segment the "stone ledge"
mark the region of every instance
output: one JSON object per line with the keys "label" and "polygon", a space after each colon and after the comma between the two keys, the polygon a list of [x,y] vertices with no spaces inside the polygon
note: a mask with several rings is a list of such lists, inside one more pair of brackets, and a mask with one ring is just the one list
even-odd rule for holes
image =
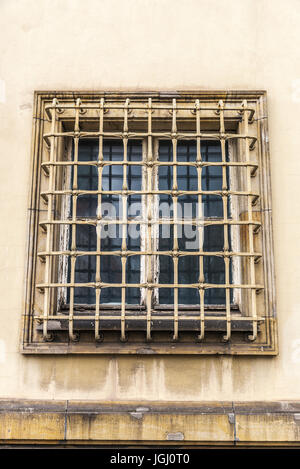
{"label": "stone ledge", "polygon": [[0,444],[53,444],[64,445],[68,444],[153,445],[205,446],[210,445],[230,446],[251,445],[260,445],[265,446],[277,445],[286,446],[300,444],[300,401],[252,402],[137,402],[121,401],[117,402],[20,400],[16,399],[0,399]]}

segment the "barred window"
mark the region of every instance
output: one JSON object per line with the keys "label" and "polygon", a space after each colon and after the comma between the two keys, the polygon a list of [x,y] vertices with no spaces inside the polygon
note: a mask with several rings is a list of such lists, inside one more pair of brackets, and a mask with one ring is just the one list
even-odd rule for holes
{"label": "barred window", "polygon": [[213,353],[276,354],[276,339],[269,161],[266,116],[265,92],[199,93],[60,93],[50,94],[37,92],[35,103],[32,183],[28,256],[28,275],[22,346],[23,353]]}

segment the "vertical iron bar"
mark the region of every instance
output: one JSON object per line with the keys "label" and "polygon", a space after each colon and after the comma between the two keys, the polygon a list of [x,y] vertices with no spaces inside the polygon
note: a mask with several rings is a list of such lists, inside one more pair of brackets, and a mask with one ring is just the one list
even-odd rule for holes
{"label": "vertical iron bar", "polygon": [[[200,316],[200,332],[198,336],[198,340],[203,340],[205,333],[205,316],[204,299],[205,291],[202,285],[205,281],[204,274],[204,260],[202,255],[199,255],[199,282]],[[196,132],[197,136],[196,140],[197,146],[197,157],[196,155],[197,168],[198,190],[201,191],[202,189],[202,168],[201,141],[200,134],[201,130],[200,115],[200,101],[197,99],[195,103],[196,113]],[[197,221],[198,225],[199,247],[199,251],[203,251],[203,225],[202,220],[204,215],[202,212],[202,195],[201,192],[198,196],[198,219]]]}
{"label": "vertical iron bar", "polygon": [[173,99],[172,120],[172,141],[173,159],[172,164],[173,172],[173,176],[172,195],[174,220],[173,231],[173,249],[172,256],[173,260],[174,276],[174,328],[173,340],[178,340],[178,273],[178,258],[179,260],[178,251],[178,195],[177,172],[177,137],[176,108],[176,99]]}
{"label": "vertical iron bar", "polygon": [[[97,202],[97,243],[96,270],[95,281],[97,285],[95,295],[96,306],[95,313],[95,340],[98,341],[102,340],[102,337],[99,331],[100,310],[101,288],[100,284],[101,282],[101,256],[99,253],[101,250],[101,238],[102,232],[101,227],[102,227],[101,223],[102,219],[101,211],[102,197],[101,193],[98,193]],[[103,135],[104,103],[104,98],[101,98],[100,103],[99,128],[99,134],[98,165],[97,167],[98,171],[98,191],[102,190],[103,157]]]}
{"label": "vertical iron bar", "polygon": [[78,341],[78,334],[74,334],[74,324],[73,320],[74,314],[74,291],[76,259],[76,255],[72,254],[76,251],[76,236],[77,228],[76,224],[77,218],[77,200],[78,196],[77,192],[78,188],[78,157],[79,135],[80,130],[79,121],[79,117],[81,101],[79,97],[76,101],[75,110],[74,140],[74,154],[73,177],[72,191],[75,191],[72,196],[72,219],[71,242],[71,258],[70,299],[69,322],[69,337],[71,341]]}
{"label": "vertical iron bar", "polygon": [[[247,102],[245,99],[242,104],[242,120],[243,132],[246,137],[244,140],[245,162],[250,163],[249,140],[247,137],[249,129],[248,128],[248,111],[244,111],[247,107]],[[248,219],[249,249],[249,253],[252,254],[254,253],[254,239],[253,226],[252,197],[251,195],[247,196]],[[257,316],[256,297],[256,293],[255,289],[251,288],[251,313],[253,321],[253,334],[248,336],[249,340],[254,341],[257,337]],[[250,265],[250,284],[255,286],[255,260],[253,255],[251,255],[248,261]],[[251,194],[251,167],[247,165],[247,192]]]}
{"label": "vertical iron bar", "polygon": [[[148,221],[147,228],[147,286],[147,326],[146,337],[147,341],[151,340],[151,324],[152,302],[153,289],[152,285],[153,281],[152,274],[152,224],[153,199],[151,191],[152,191],[153,154],[152,145],[152,101],[150,97],[148,100],[148,134],[147,157],[147,223]],[[151,284],[151,287],[148,285]]]}
{"label": "vertical iron bar", "polygon": [[[224,234],[224,254],[225,276],[225,282],[226,286],[230,283],[230,259],[228,255],[229,248],[228,225],[227,220],[228,222],[228,184],[227,179],[226,164],[222,164],[222,191],[224,191],[222,197],[223,208]],[[220,128],[220,139],[221,147],[222,163],[226,163],[225,131],[224,114],[224,104],[221,99],[219,102]],[[225,290],[226,312],[226,335],[222,338],[226,341],[229,341],[231,336],[231,320],[230,297],[230,288],[226,287]]]}

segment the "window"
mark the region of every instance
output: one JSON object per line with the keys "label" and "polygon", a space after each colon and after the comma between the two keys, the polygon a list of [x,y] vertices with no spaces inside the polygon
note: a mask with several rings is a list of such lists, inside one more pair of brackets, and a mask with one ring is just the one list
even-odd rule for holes
{"label": "window", "polygon": [[276,354],[276,336],[269,161],[266,116],[265,92],[197,93],[49,93],[37,92],[35,102],[32,180],[26,304],[22,342],[23,353],[207,353]]}

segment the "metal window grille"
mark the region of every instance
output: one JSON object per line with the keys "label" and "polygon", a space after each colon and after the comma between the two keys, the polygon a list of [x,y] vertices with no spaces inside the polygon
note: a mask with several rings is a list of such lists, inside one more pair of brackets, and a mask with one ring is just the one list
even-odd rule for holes
{"label": "metal window grille", "polygon": [[[90,325],[98,353],[112,351],[111,344],[106,345],[103,324],[110,321],[118,335],[118,352],[133,351],[127,338],[132,324],[138,324],[137,329],[143,333],[145,344],[158,353],[234,353],[239,350],[243,353],[275,353],[273,307],[272,262],[266,253],[272,242],[270,233],[262,231],[271,229],[268,195],[268,167],[263,160],[266,151],[262,140],[263,126],[261,95],[250,96],[250,103],[236,95],[223,99],[217,96],[200,96],[111,96],[54,98],[44,97],[43,106],[39,103],[39,138],[38,157],[35,165],[38,180],[34,223],[36,236],[34,269],[32,275],[35,284],[31,291],[31,307],[25,344],[47,344],[48,351],[61,341],[80,351],[79,324]],[[189,224],[198,232],[198,247],[191,250],[181,248],[179,230]],[[119,248],[110,244],[104,247],[100,232],[109,225],[120,226],[121,242]],[[207,282],[206,273],[210,261],[222,260],[224,264],[223,282]],[[104,216],[101,208],[105,201],[120,197],[122,210],[116,220]],[[191,259],[198,277],[193,283],[180,283],[182,259]],[[215,227],[221,232],[222,245],[213,251],[203,239],[203,230]],[[196,199],[198,212],[187,219],[178,216],[181,201],[189,197]],[[110,309],[100,301],[112,289],[120,289],[120,304]],[[167,197],[172,201],[173,213],[167,219],[158,215],[159,198]],[[181,288],[196,293],[199,301],[193,307],[178,302]],[[142,213],[136,218],[128,216],[128,200],[135,197],[142,199]],[[205,155],[210,141],[220,145],[220,161],[212,161]],[[204,216],[212,197],[218,201],[222,214],[217,217]],[[180,144],[194,144],[195,157],[181,161]],[[221,187],[209,188],[209,168],[218,168]],[[140,243],[130,243],[127,230],[130,225],[140,226]],[[171,227],[172,235],[167,244],[159,244],[160,228],[166,224]],[[97,233],[93,243],[80,241],[80,230],[92,228]],[[224,305],[209,305],[208,296],[224,290]],[[159,295],[165,289],[170,289],[173,305],[160,306]],[[97,144],[85,157],[80,154],[81,142],[96,140]],[[162,346],[154,335],[161,330],[171,332],[171,340]],[[192,170],[195,186],[180,189],[183,167],[188,181]],[[128,300],[128,291],[132,292],[133,304],[136,290],[141,292],[141,305],[134,309]],[[138,141],[142,147],[142,159],[131,157],[132,143]],[[108,257],[120,261],[119,274],[109,273]],[[136,167],[140,168],[141,185],[138,190],[130,184]],[[107,145],[108,141],[117,141],[122,144],[120,153],[112,155]],[[167,188],[159,188],[159,170],[167,168]],[[86,290],[87,303],[94,303],[94,309],[89,306],[79,308],[81,288]],[[67,329],[64,340],[57,340],[53,334],[54,329]],[[112,173],[118,166],[118,189],[112,187]],[[158,148],[165,143],[169,156],[162,157]],[[89,209],[91,202],[96,209],[93,217]],[[131,262],[134,257],[139,259],[138,268]],[[162,258],[171,260],[163,268]],[[62,312],[58,306],[64,302],[66,307]],[[159,267],[167,273],[165,277],[159,273]],[[170,282],[162,283],[161,278],[167,278]],[[187,340],[182,338],[188,329]]]}

